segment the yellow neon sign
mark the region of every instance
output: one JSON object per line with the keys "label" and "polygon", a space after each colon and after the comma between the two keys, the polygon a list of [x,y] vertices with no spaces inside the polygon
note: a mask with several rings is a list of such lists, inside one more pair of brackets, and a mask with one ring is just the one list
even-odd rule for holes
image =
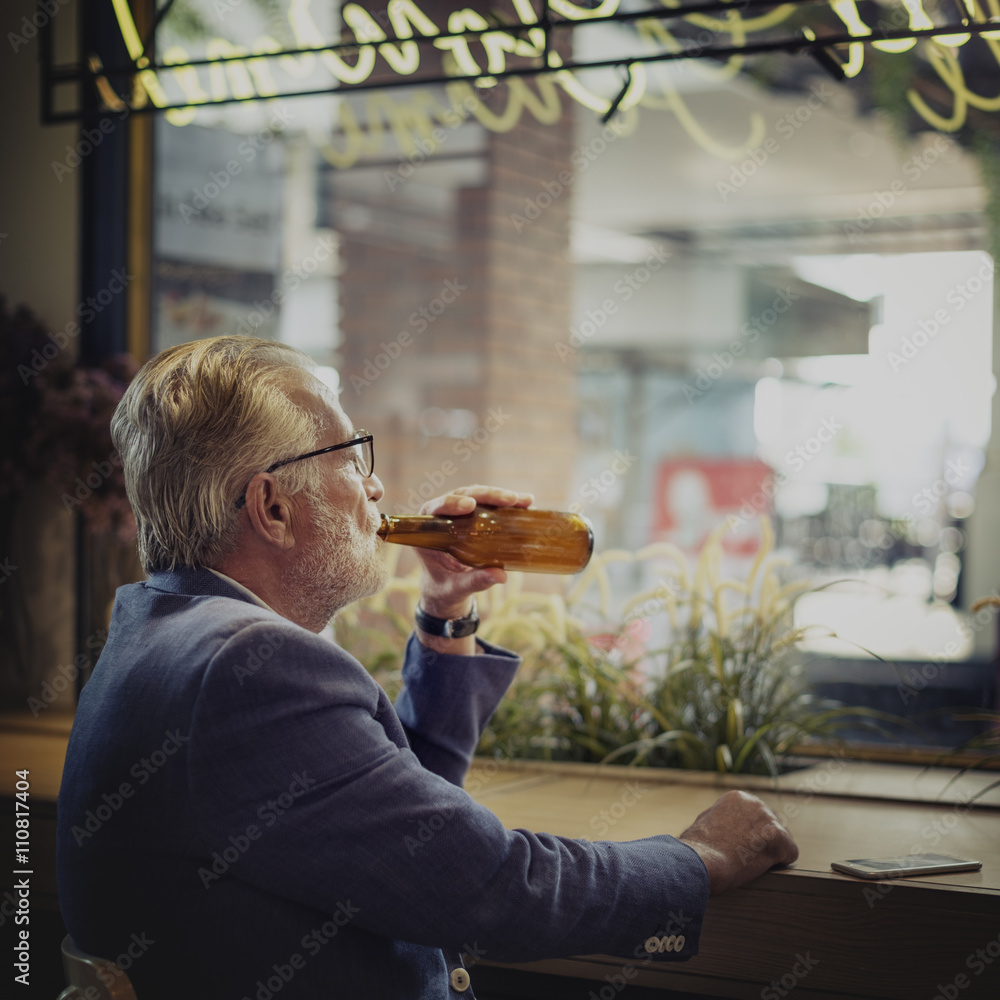
{"label": "yellow neon sign", "polygon": [[[478,77],[480,85],[492,84],[491,74],[505,72],[509,56],[539,59],[545,55],[545,37],[531,0],[512,0],[516,32],[493,26],[478,12],[468,8],[449,12],[445,34],[479,30],[477,43],[485,55],[477,58],[467,37],[441,37],[442,29],[412,0],[390,0],[386,10],[394,42],[371,14],[357,3],[346,3],[340,15],[358,42],[381,43],[356,49],[348,56],[328,50],[267,58],[282,49],[270,35],[259,35],[246,50],[218,37],[207,40],[205,59],[230,59],[202,67],[184,66],[191,56],[180,44],[166,50],[159,73],[150,67],[127,0],[112,0],[123,41],[137,69],[132,103],[166,108],[183,100],[188,106],[164,111],[171,124],[186,125],[196,118],[199,106],[230,98],[272,98],[281,94],[274,69],[302,81],[320,72],[345,85],[368,82],[380,58],[396,74],[409,77],[420,67],[420,50],[414,38],[419,34],[444,54],[448,75]],[[351,166],[361,155],[377,153],[385,135],[381,123],[384,117],[406,156],[416,148],[414,137],[431,133],[433,120],[443,121],[461,104],[492,132],[511,129],[525,110],[544,124],[558,119],[561,109],[557,87],[571,99],[599,114],[607,113],[612,102],[587,88],[551,48],[548,53],[549,77],[537,77],[532,88],[523,78],[508,79],[506,108],[499,113],[470,98],[474,89],[460,80],[445,87],[452,105],[444,107],[426,90],[401,99],[371,91],[366,97],[367,131],[346,101],[340,103],[340,123],[345,139],[343,148],[323,150],[329,161],[339,167]],[[641,107],[672,112],[695,142],[722,158],[737,158],[761,141],[763,122],[759,115],[751,116],[749,133],[735,146],[710,136],[696,121],[667,73],[637,62],[630,67],[630,83],[618,107],[625,113]],[[967,31],[928,41],[928,61],[954,98],[950,115],[933,110],[913,89],[907,95],[912,106],[934,129],[954,132],[965,124],[968,107],[1000,111],[1000,96],[982,96],[968,90],[955,50],[970,39]],[[872,27],[864,22],[854,0],[828,0],[829,6],[852,37],[869,39],[880,30],[933,28],[921,0],[904,0]],[[736,7],[721,18],[692,14],[682,20],[727,39],[734,47],[744,43],[750,33],[782,24],[797,9],[788,3],[760,16],[744,18]],[[298,47],[320,49],[327,43],[311,15],[311,0],[289,0],[286,17]],[[638,36],[651,52],[680,52],[685,44],[654,18],[636,21]],[[615,13],[621,0],[604,0],[595,8],[582,7],[568,0],[551,0],[552,11],[577,23]],[[845,74],[853,78],[864,68],[864,43],[849,43]],[[694,70],[729,77],[741,69],[743,57],[735,54],[722,66],[696,66]],[[879,39],[867,43],[885,52],[905,52],[917,44],[914,39]],[[1000,30],[982,34],[989,51],[1000,67]],[[986,15],[979,0],[962,0],[971,18],[982,21]],[[1000,16],[1000,0],[985,0],[991,16]],[[111,92],[106,80],[98,77],[98,86],[106,101]],[[659,0],[666,9],[678,9],[681,0]],[[166,78],[178,97],[169,98]]]}

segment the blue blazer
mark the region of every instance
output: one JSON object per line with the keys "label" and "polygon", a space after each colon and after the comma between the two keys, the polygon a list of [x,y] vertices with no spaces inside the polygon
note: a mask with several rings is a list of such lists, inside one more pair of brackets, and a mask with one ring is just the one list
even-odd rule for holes
{"label": "blue blazer", "polygon": [[520,664],[514,655],[487,645],[475,658],[436,654],[410,638],[404,670],[405,688],[394,707],[361,664],[342,649],[250,600],[206,569],[159,573],[118,590],[106,647],[81,697],[70,740],[59,801],[58,873],[60,901],[66,927],[80,947],[125,966],[141,1000],[291,1000],[295,998],[421,1000],[473,998],[474,960],[522,961],[589,953],[619,954],[636,965],[695,954],[710,881],[696,852],[668,835],[622,843],[595,842],[507,829],[460,787],[479,735]]}

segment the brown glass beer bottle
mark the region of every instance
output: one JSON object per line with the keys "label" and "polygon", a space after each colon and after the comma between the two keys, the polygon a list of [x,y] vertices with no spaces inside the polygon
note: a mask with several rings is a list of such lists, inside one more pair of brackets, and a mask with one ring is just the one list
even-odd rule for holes
{"label": "brown glass beer bottle", "polygon": [[593,552],[593,530],[588,520],[576,514],[523,508],[480,505],[469,514],[444,516],[440,515],[382,516],[382,524],[377,533],[387,542],[444,551],[470,567],[497,567],[528,572],[564,574],[580,572],[587,564]]}

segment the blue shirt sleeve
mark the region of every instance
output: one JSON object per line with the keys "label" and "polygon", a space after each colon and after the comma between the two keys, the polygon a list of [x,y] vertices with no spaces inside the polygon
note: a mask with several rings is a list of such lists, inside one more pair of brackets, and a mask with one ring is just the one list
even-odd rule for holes
{"label": "blue shirt sleeve", "polygon": [[439,653],[422,645],[412,634],[407,645],[403,669],[404,688],[396,699],[395,710],[402,723],[411,747],[425,768],[457,785],[461,785],[483,730],[513,679],[521,661],[515,654],[477,639],[481,652],[474,656],[458,656]]}

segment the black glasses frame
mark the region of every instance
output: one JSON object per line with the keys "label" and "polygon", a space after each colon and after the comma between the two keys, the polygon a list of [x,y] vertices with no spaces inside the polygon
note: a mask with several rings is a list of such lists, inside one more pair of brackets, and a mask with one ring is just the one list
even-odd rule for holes
{"label": "black glasses frame", "polygon": [[[363,458],[367,456],[367,472],[360,463],[360,459],[355,461],[359,472],[363,478],[368,478],[373,474],[374,466],[374,456],[373,435],[362,429],[357,431],[354,437],[346,441],[275,463],[268,467],[264,472],[271,473],[283,466],[331,452],[351,447],[369,445],[367,449],[363,448],[358,454]],[[245,490],[235,503],[236,508],[240,509],[246,502]]]}

